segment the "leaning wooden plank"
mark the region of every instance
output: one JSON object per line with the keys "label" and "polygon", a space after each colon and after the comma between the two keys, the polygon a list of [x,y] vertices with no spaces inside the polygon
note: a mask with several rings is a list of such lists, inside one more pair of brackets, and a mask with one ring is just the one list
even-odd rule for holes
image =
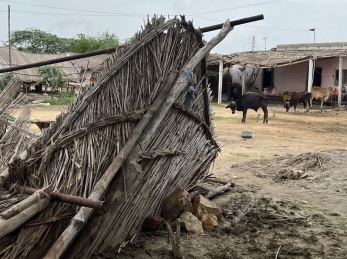
{"label": "leaning wooden plank", "polygon": [[[89,198],[100,199],[111,181],[137,142],[143,131],[152,117],[156,112],[158,108],[162,109],[164,105],[162,103],[163,98],[165,98],[165,103],[173,103],[181,93],[187,87],[188,83],[184,73],[182,72],[177,80],[175,85],[171,87],[175,78],[175,74],[171,74],[163,89],[172,89],[166,98],[166,96],[166,92],[160,93],[150,108],[141,120],[136,126],[132,132],[128,140],[117,156],[96,185]],[[60,236],[51,248],[50,250],[44,258],[60,258],[83,227],[85,223],[92,214],[93,210],[88,208],[83,207],[80,210],[72,220],[70,224]],[[212,49],[221,41],[224,39],[231,30],[230,23],[228,19],[219,34],[197,52],[195,56],[187,63],[186,67],[192,71],[207,54]],[[170,107],[167,107],[165,114]],[[154,123],[156,126],[158,123]]]}
{"label": "leaning wooden plank", "polygon": [[36,203],[24,210],[18,214],[8,219],[0,219],[0,238],[2,238],[8,234],[11,233],[19,227],[48,206],[50,202],[50,196],[46,193],[41,191],[32,195],[38,197],[36,196],[40,195],[40,199],[38,199],[37,203]]}
{"label": "leaning wooden plank", "polygon": [[[31,195],[31,196],[14,205],[10,208],[0,214],[1,218],[4,219],[8,219],[18,214],[36,203],[37,203],[40,198],[41,198],[40,195]],[[53,188],[50,184],[49,186],[42,188],[41,191],[46,193],[49,194],[53,191]]]}

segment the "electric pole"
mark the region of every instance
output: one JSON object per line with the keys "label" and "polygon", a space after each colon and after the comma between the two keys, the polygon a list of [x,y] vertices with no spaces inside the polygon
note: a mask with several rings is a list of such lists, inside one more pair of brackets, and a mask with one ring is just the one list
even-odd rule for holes
{"label": "electric pole", "polygon": [[265,52],[266,50],[266,40],[268,36],[262,39],[265,41]]}
{"label": "electric pole", "polygon": [[255,36],[253,36],[252,41],[252,52],[254,52],[255,48]]}
{"label": "electric pole", "polygon": [[10,29],[10,5],[8,5],[8,40],[9,44],[8,42],[9,46],[9,67],[11,67],[11,44]]}

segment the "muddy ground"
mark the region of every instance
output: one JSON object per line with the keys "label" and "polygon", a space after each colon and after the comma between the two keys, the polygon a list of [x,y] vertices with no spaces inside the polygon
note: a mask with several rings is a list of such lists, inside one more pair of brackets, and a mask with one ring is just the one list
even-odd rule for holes
{"label": "muddy ground", "polygon": [[[329,110],[324,113],[315,112],[309,113],[286,113],[281,105],[272,105],[269,109],[269,124],[262,124],[262,112],[249,111],[246,124],[240,123],[241,113],[233,114],[224,107],[214,105],[215,119],[215,128],[218,142],[221,146],[221,152],[210,171],[217,177],[236,184],[232,191],[218,196],[212,200],[220,206],[222,213],[218,228],[214,231],[207,231],[200,236],[181,233],[181,248],[184,258],[331,258],[347,258],[347,152],[346,148],[347,138],[347,111],[339,111]],[[136,240],[120,251],[110,251],[102,255],[94,255],[93,258],[173,258],[167,247],[167,230],[157,232],[143,233]],[[67,107],[33,107],[33,120],[50,120]],[[254,136],[250,139],[241,138],[241,130],[251,130]],[[31,130],[38,132],[34,125]],[[257,115],[261,114],[258,122]]]}

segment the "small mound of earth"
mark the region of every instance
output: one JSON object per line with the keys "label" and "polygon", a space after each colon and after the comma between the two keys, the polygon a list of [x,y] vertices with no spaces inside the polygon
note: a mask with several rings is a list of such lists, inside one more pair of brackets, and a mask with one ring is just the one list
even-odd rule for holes
{"label": "small mound of earth", "polygon": [[[287,155],[273,159],[255,161],[233,165],[227,175],[233,180],[236,185],[230,192],[217,196],[213,201],[219,205],[222,212],[217,229],[209,232],[205,230],[205,235],[191,235],[181,231],[181,250],[184,259],[211,258],[231,258],[235,259],[278,258],[300,259],[315,258],[347,258],[347,165],[347,150],[335,150],[331,151],[305,153],[298,156]],[[173,258],[172,252],[168,250],[167,239],[167,230],[148,233],[143,233],[131,244],[119,251],[114,251],[94,256],[91,258],[149,258]]]}

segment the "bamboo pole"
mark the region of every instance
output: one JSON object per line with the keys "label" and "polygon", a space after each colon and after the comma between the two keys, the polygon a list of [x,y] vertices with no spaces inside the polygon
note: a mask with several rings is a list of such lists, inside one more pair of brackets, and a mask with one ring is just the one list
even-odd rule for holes
{"label": "bamboo pole", "polygon": [[[136,126],[132,132],[128,140],[117,156],[96,185],[89,198],[98,199],[103,195],[111,181],[126,159],[129,155],[142,133],[152,117],[156,112],[158,108],[163,109],[163,105],[166,109],[165,113],[171,107],[166,107],[162,104],[162,100],[166,97],[165,103],[173,103],[181,92],[187,87],[188,81],[182,71],[173,88],[171,86],[177,77],[177,73],[171,73],[168,80],[156,99],[142,119]],[[73,241],[74,239],[81,230],[88,219],[92,215],[93,209],[82,207],[65,230],[56,241],[44,258],[49,259],[56,258],[60,258]],[[200,62],[217,44],[223,40],[232,29],[230,26],[230,22],[228,18],[221,30],[216,37],[215,37],[196,53],[196,55],[192,57],[186,66],[188,69],[193,70]],[[167,91],[171,88],[171,92],[166,96]],[[154,123],[157,127],[159,123]],[[161,109],[160,112],[162,114]]]}
{"label": "bamboo pole", "polygon": [[[44,192],[40,192],[44,189],[41,189],[41,191],[32,195],[33,197],[34,195],[37,200],[37,202],[19,213],[8,219],[0,219],[0,238],[4,237],[5,236],[10,233],[11,233],[19,227],[48,206],[50,202],[50,197],[48,193],[47,192],[47,196],[41,194]],[[31,196],[27,199],[31,200]]]}
{"label": "bamboo pole", "polygon": [[[16,204],[10,208],[0,214],[0,216],[4,219],[8,219],[18,214],[36,203],[37,203],[40,198],[38,195],[31,195],[31,196],[20,202]],[[41,190],[46,193],[49,194],[53,191],[53,187],[50,185],[48,186],[41,189]]]}

